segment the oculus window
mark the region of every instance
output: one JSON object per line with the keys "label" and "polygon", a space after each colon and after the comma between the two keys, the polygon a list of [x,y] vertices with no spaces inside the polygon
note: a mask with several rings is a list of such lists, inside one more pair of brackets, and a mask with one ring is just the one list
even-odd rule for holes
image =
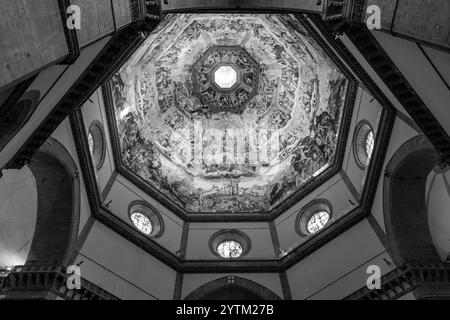
{"label": "oculus window", "polygon": [[88,145],[92,160],[97,170],[101,168],[103,164],[105,156],[105,143],[103,127],[99,121],[95,121],[89,126],[88,137]]}
{"label": "oculus window", "polygon": [[226,259],[234,259],[245,256],[249,252],[250,248],[250,238],[244,233],[238,230],[222,230],[217,232],[211,237],[209,245],[211,250],[213,254]]}
{"label": "oculus window", "polygon": [[129,207],[129,217],[132,224],[138,231],[145,235],[149,237],[157,237],[161,236],[164,228],[163,221],[159,213],[152,207],[148,204],[142,201],[136,201],[131,203]]}
{"label": "oculus window", "polygon": [[296,223],[296,229],[298,234],[303,237],[308,236],[315,234],[323,229],[330,223],[332,215],[332,208],[330,202],[324,199],[318,199],[311,202],[304,207],[298,215]]}
{"label": "oculus window", "polygon": [[367,120],[363,120],[357,125],[354,137],[354,154],[356,162],[359,167],[364,168],[368,166],[374,149],[374,144],[375,142],[373,129]]}

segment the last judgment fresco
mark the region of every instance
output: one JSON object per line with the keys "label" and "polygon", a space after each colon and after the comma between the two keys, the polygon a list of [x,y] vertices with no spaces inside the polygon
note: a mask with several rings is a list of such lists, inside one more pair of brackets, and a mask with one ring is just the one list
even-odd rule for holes
{"label": "last judgment fresco", "polygon": [[348,83],[344,75],[294,16],[284,15],[177,14],[167,15],[157,28],[109,82],[111,90],[122,164],[167,198],[189,213],[219,212],[236,213],[269,212],[311,180],[324,172],[334,161]]}

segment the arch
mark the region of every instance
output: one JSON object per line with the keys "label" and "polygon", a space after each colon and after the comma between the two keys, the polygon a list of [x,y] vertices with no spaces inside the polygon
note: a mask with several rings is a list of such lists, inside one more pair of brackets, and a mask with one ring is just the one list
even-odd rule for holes
{"label": "arch", "polygon": [[80,210],[80,181],[76,164],[64,146],[55,139],[50,137],[33,157],[28,165],[35,178],[38,198],[36,226],[26,264],[59,264],[67,266],[78,235],[78,230]]}
{"label": "arch", "polygon": [[6,145],[14,136],[24,125],[29,119],[34,112],[38,104],[40,97],[40,92],[37,90],[29,90],[13,105],[10,107],[6,106],[5,108],[0,109],[0,152]]}
{"label": "arch", "polygon": [[235,299],[242,300],[281,300],[280,297],[269,289],[256,282],[243,278],[235,276],[227,276],[225,277],[219,278],[203,285],[198,288],[185,297],[185,300],[231,300]]}
{"label": "arch", "polygon": [[426,184],[428,173],[438,164],[439,156],[425,136],[421,135],[413,138],[404,143],[394,154],[386,167],[383,185],[383,199],[385,225],[390,249],[390,254],[396,263],[400,264],[411,261],[422,262],[441,262],[434,246],[429,228],[426,206]]}

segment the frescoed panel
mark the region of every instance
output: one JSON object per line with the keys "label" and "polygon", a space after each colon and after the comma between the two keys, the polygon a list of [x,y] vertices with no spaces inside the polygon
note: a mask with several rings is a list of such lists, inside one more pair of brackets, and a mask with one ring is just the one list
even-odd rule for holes
{"label": "frescoed panel", "polygon": [[180,14],[165,16],[164,20],[109,82],[120,145],[120,159],[124,166],[182,209],[194,213],[268,213],[333,164],[336,158],[336,151],[349,81],[297,19],[293,15],[239,14]]}

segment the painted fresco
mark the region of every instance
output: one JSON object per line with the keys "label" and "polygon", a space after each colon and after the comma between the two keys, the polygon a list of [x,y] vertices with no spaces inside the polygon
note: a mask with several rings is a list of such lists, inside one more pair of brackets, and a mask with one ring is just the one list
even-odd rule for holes
{"label": "painted fresco", "polygon": [[[332,164],[335,158],[338,137],[348,83],[346,78],[299,22],[291,15],[178,14],[166,16],[164,20],[110,81],[122,163],[168,199],[187,211],[192,213],[209,212],[236,213],[269,212]],[[244,70],[239,76],[239,83],[229,90],[246,89],[253,94],[238,101],[239,91],[232,91],[221,96],[233,97],[231,102],[219,98],[203,100],[199,94],[199,82],[205,88],[212,88],[213,72],[219,65],[240,63],[237,68]],[[243,60],[239,50],[223,50],[224,45],[242,49],[251,59]],[[239,108],[228,108],[226,103],[230,104],[239,101]],[[199,61],[209,67],[204,69],[198,67]],[[213,53],[212,48],[221,48]]]}

